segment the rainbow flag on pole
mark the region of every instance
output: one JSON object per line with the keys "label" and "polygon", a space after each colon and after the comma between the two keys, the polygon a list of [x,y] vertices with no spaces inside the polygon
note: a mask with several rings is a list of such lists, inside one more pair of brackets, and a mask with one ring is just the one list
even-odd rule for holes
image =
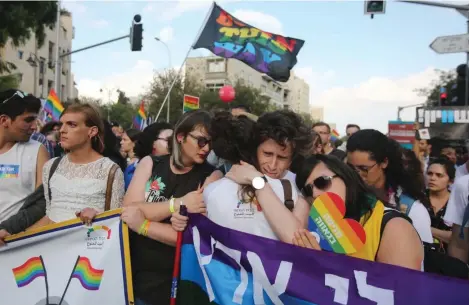
{"label": "rainbow flag on pole", "polygon": [[46,277],[46,272],[44,266],[42,262],[41,257],[30,257],[25,263],[18,267],[12,269],[14,276],[16,282],[18,287],[22,287],[26,286],[39,277]]}
{"label": "rainbow flag on pole", "polygon": [[62,104],[56,94],[55,90],[51,89],[46,102],[44,105],[44,111],[48,114],[47,119],[49,121],[59,121],[61,115],[64,110],[64,108]]}
{"label": "rainbow flag on pole", "polygon": [[72,274],[72,278],[78,279],[83,287],[88,290],[98,290],[103,276],[104,270],[101,270],[93,268],[90,261],[87,257],[79,257],[76,264],[75,268]]}
{"label": "rainbow flag on pole", "polygon": [[196,110],[200,108],[200,101],[199,97],[192,96],[188,95],[184,95],[183,108],[183,113],[185,113],[189,111]]}
{"label": "rainbow flag on pole", "polygon": [[134,117],[133,124],[134,128],[141,130],[144,128],[145,122],[147,118],[146,113],[145,115],[144,101],[142,101],[140,105],[139,109],[136,116]]}
{"label": "rainbow flag on pole", "polygon": [[340,137],[340,136],[336,129],[332,129],[331,135],[331,139],[333,142],[339,139]]}

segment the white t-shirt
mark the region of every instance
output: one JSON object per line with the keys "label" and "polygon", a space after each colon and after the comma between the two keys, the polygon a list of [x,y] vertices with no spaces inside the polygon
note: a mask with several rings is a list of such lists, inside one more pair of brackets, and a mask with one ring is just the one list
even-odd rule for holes
{"label": "white t-shirt", "polygon": [[[223,178],[208,185],[204,191],[204,201],[207,206],[208,218],[219,225],[228,228],[255,235],[277,240],[279,239],[272,230],[263,213],[260,209],[260,205],[253,203],[243,203],[240,197],[240,185],[227,178]],[[268,182],[275,193],[280,199],[283,204],[284,201],[284,194],[283,187],[280,180],[268,178]],[[298,200],[298,193],[296,187],[292,183],[292,198],[295,205]]]}
{"label": "white t-shirt", "polygon": [[[463,216],[466,208],[468,204],[469,188],[469,174],[461,177],[454,183],[447,206],[445,215],[444,216],[444,221],[451,224],[462,225]],[[464,226],[469,228],[469,223]]]}
{"label": "white t-shirt", "polygon": [[[433,239],[431,231],[431,219],[429,214],[427,210],[423,204],[418,200],[413,203],[411,208],[407,216],[412,220],[413,225],[420,237],[423,242],[429,243],[433,243]],[[394,206],[396,206],[396,203],[394,199],[394,194],[390,194],[389,199],[390,197],[389,203]],[[398,194],[403,190],[399,189]]]}
{"label": "white t-shirt", "polygon": [[456,168],[455,179],[457,179],[461,177],[469,174],[469,171],[467,169],[466,163],[464,163]]}

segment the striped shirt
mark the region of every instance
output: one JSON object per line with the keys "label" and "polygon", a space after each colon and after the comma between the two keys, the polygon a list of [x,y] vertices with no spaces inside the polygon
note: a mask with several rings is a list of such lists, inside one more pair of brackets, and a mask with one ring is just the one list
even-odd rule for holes
{"label": "striped shirt", "polygon": [[54,157],[54,150],[51,144],[43,134],[35,132],[35,133],[32,134],[30,138],[32,140],[34,140],[44,145],[46,148],[49,154],[49,157],[52,158]]}

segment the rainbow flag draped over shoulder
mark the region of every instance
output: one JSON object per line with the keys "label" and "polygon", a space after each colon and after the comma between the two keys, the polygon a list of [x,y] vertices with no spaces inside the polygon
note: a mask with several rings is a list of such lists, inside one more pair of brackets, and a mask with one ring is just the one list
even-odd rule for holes
{"label": "rainbow flag draped over shoulder", "polygon": [[192,96],[188,95],[184,95],[183,108],[183,113],[185,113],[189,111],[196,110],[200,108],[200,103],[199,105],[200,100],[199,97]]}
{"label": "rainbow flag draped over shoulder", "polygon": [[62,104],[56,94],[55,90],[51,89],[46,102],[44,105],[44,111],[48,114],[46,118],[46,120],[51,121],[59,121],[61,115],[64,110],[64,108]]}
{"label": "rainbow flag draped over shoulder", "polygon": [[189,225],[184,233],[183,244],[181,252],[181,274],[177,292],[178,304],[217,305],[253,305],[257,304],[312,305],[338,304],[357,305],[380,304],[404,305],[413,304],[438,305],[443,304],[469,304],[469,281],[440,276],[356,258],[340,254],[297,247],[293,245],[244,233],[219,226],[209,220],[204,215],[190,215]]}
{"label": "rainbow flag draped over shoulder", "polygon": [[133,123],[133,127],[139,130],[143,130],[147,117],[145,113],[144,102],[145,101],[142,101],[138,110],[137,114],[134,118]]}
{"label": "rainbow flag draped over shoulder", "polygon": [[194,49],[203,48],[210,50],[214,54],[224,58],[232,58],[243,62],[258,72],[266,74],[275,80],[285,82],[289,79],[291,70],[297,62],[297,56],[304,43],[303,40],[298,39],[267,32],[252,26],[236,18],[214,3],[209,17],[200,36],[193,47]]}

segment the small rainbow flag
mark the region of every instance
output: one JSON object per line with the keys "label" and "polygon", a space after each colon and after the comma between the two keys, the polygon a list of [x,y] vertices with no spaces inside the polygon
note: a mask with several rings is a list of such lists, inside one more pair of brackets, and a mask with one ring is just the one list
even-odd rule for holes
{"label": "small rainbow flag", "polygon": [[183,113],[187,113],[186,112],[199,109],[200,107],[199,101],[200,101],[199,97],[192,96],[188,95],[184,95],[183,108]]}
{"label": "small rainbow flag", "polygon": [[51,89],[48,97],[46,102],[44,106],[44,109],[47,114],[49,114],[48,118],[52,118],[50,119],[54,121],[59,121],[61,115],[64,110],[64,108],[56,94],[56,92],[52,89]]}
{"label": "small rainbow flag", "polygon": [[332,129],[331,136],[331,140],[334,141],[338,140],[340,137],[340,136],[336,129]]}
{"label": "small rainbow flag", "polygon": [[136,116],[134,117],[133,124],[134,128],[141,130],[144,128],[145,122],[147,118],[146,113],[145,115],[144,101],[142,101],[140,105],[139,109]]}
{"label": "small rainbow flag", "polygon": [[71,278],[75,278],[78,279],[83,287],[88,290],[98,290],[103,276],[104,270],[94,269],[91,265],[90,260],[86,257],[81,257],[79,256],[74,270],[72,274]]}
{"label": "small rainbow flag", "polygon": [[30,258],[22,265],[18,267],[12,269],[16,282],[18,287],[23,287],[29,284],[34,280],[39,277],[44,276],[45,278],[46,273],[41,257],[34,257]]}

